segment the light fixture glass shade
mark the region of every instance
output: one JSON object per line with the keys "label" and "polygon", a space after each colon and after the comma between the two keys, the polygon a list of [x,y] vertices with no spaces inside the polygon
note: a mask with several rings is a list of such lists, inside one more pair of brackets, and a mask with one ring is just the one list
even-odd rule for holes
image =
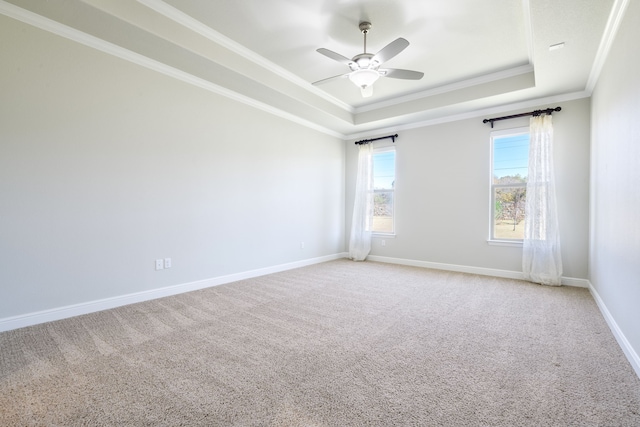
{"label": "light fixture glass shade", "polygon": [[379,77],[378,71],[370,69],[361,69],[353,72],[349,75],[349,79],[360,88],[365,88],[373,84]]}

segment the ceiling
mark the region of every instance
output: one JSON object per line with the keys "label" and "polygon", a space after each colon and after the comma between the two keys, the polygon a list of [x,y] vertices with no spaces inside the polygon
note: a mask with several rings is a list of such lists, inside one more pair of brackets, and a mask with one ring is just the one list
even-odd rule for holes
{"label": "ceiling", "polygon": [[[609,38],[615,31],[615,14],[620,13],[622,0],[244,0],[141,0],[135,1],[89,0],[0,0],[0,13],[111,54],[332,135],[348,138],[396,128],[483,114],[589,96]],[[316,52],[321,46],[350,58],[363,51],[363,37],[357,26],[362,20],[373,23],[367,38],[367,52],[374,53],[401,36],[411,44],[383,66],[425,72],[422,80],[379,79],[374,85],[373,96],[363,99],[358,88],[345,77],[315,86],[310,83],[349,71],[348,67]],[[562,49],[550,50],[550,45],[565,43]]]}

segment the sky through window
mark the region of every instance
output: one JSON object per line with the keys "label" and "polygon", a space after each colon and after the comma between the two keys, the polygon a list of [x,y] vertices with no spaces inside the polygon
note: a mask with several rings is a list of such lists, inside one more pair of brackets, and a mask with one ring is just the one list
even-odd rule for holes
{"label": "sky through window", "polygon": [[527,134],[516,135],[494,138],[494,144],[493,173],[494,177],[501,178],[507,176],[514,176],[518,175],[523,178],[526,178],[528,174],[528,165],[529,135]]}
{"label": "sky through window", "polygon": [[395,151],[384,151],[386,152],[374,153],[373,160],[374,182],[374,189],[392,189],[395,179]]}

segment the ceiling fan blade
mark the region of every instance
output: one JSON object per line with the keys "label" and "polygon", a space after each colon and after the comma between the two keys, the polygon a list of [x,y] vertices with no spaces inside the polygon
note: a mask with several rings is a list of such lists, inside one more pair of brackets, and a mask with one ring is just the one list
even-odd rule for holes
{"label": "ceiling fan blade", "polygon": [[389,60],[394,57],[406,48],[410,44],[407,40],[403,38],[398,38],[386,46],[377,53],[375,55],[371,60],[376,61],[381,64]]}
{"label": "ceiling fan blade", "polygon": [[338,62],[343,63],[347,65],[351,64],[353,61],[350,59],[342,55],[330,50],[323,48],[318,48],[317,52],[326,56]]}
{"label": "ceiling fan blade", "polygon": [[316,85],[325,83],[331,81],[335,79],[347,77],[348,76],[348,72],[347,74],[343,74],[334,76],[317,81],[312,83],[312,85]]}
{"label": "ceiling fan blade", "polygon": [[379,69],[380,76],[400,79],[417,80],[421,79],[425,73],[416,71],[401,69]]}
{"label": "ceiling fan blade", "polygon": [[363,98],[370,97],[373,95],[373,85],[370,85],[366,87],[361,89],[361,93]]}

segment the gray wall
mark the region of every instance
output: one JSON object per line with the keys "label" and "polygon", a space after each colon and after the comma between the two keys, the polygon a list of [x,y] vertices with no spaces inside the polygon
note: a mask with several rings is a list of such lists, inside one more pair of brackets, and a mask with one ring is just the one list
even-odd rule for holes
{"label": "gray wall", "polygon": [[[344,142],[23,24],[0,15],[0,95],[0,319],[75,304],[344,252]],[[154,271],[154,259],[171,257],[174,265],[170,270]]]}
{"label": "gray wall", "polygon": [[629,2],[628,8],[592,97],[592,146],[590,262],[590,280],[617,325],[635,352],[636,370],[640,373],[640,262],[640,60],[637,53],[640,36],[640,2]]}
{"label": "gray wall", "polygon": [[[374,239],[371,255],[473,267],[521,272],[522,248],[488,245],[490,213],[489,193],[490,177],[490,125],[482,123],[482,117],[409,130],[400,131],[396,144],[397,158],[396,201],[396,238],[384,238],[386,246],[381,246],[381,239]],[[588,270],[589,173],[590,109],[589,98],[503,113],[506,115],[559,105],[564,109],[553,115],[555,142],[554,156],[564,272],[565,277],[586,279]],[[357,147],[350,142],[347,146],[347,230],[350,229],[353,201],[353,182],[357,168]],[[496,122],[495,130],[528,126],[529,117]]]}

